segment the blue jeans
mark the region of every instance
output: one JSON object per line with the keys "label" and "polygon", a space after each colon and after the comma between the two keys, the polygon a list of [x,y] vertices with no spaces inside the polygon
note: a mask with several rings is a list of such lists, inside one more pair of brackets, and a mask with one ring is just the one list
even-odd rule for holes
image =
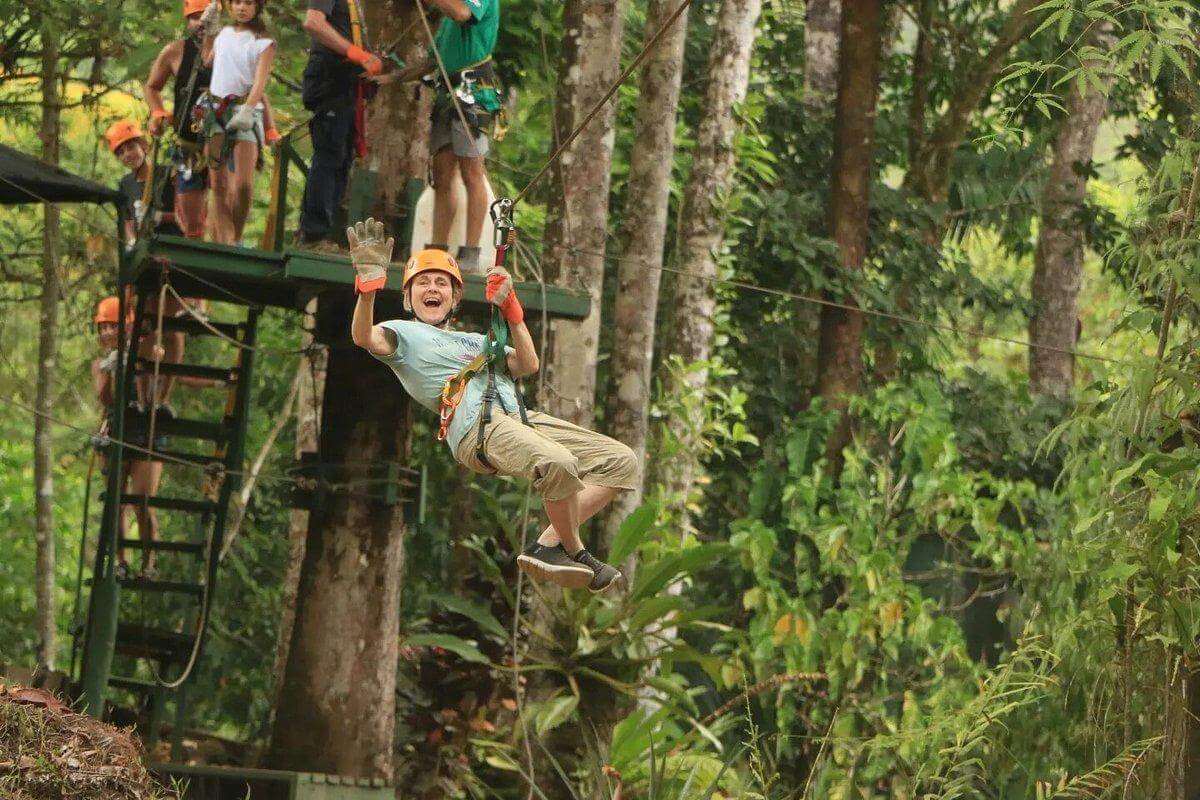
{"label": "blue jeans", "polygon": [[344,196],[348,175],[353,159],[354,133],[354,106],[349,104],[318,112],[311,119],[309,125],[313,149],[301,208],[300,233],[302,240],[309,242],[330,239],[336,213]]}

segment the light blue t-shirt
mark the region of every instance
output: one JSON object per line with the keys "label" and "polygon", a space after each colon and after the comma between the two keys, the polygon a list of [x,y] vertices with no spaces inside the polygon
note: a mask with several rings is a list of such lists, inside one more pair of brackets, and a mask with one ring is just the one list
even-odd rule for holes
{"label": "light blue t-shirt", "polygon": [[[421,405],[437,413],[442,389],[446,382],[482,351],[487,338],[482,334],[443,330],[419,321],[391,320],[379,324],[396,334],[397,346],[393,353],[376,357],[392,369],[410,396]],[[470,379],[454,417],[448,429],[447,440],[452,452],[456,450],[463,437],[473,432],[477,424],[487,383],[486,370]],[[496,370],[497,405],[511,412],[517,409],[516,389],[511,378],[503,368]]]}

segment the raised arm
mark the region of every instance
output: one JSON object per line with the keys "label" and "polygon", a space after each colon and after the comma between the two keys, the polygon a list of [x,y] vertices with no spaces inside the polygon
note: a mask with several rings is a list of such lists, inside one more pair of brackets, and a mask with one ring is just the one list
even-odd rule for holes
{"label": "raised arm", "polygon": [[353,314],[351,326],[351,334],[353,342],[374,355],[385,356],[395,352],[397,344],[393,332],[382,326],[373,324],[375,291],[359,293]]}
{"label": "raised arm", "polygon": [[351,335],[354,343],[375,355],[383,356],[392,354],[396,350],[397,342],[394,332],[373,323],[375,293],[386,285],[387,271],[394,245],[394,238],[387,237],[383,223],[369,218],[347,229],[347,239],[350,247],[351,261],[356,271],[355,288],[358,296],[351,323]]}
{"label": "raised arm", "polygon": [[506,362],[510,375],[515,378],[523,377],[536,373],[540,366],[539,358],[530,333],[524,322],[524,312],[513,287],[512,279],[508,272],[500,267],[492,267],[487,274],[485,293],[485,298],[499,309],[509,326],[514,352],[507,355]]}

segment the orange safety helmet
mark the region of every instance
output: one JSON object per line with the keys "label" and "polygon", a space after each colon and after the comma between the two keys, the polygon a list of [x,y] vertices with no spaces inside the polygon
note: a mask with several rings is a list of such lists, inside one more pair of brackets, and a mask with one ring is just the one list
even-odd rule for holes
{"label": "orange safety helmet", "polygon": [[463,278],[457,262],[448,252],[438,249],[425,249],[418,252],[407,261],[403,275],[402,290],[407,290],[410,283],[419,273],[431,271],[440,271],[448,274],[461,290],[463,286]]}
{"label": "orange safety helmet", "polygon": [[119,318],[119,298],[116,296],[110,296],[102,299],[98,304],[96,308],[95,319],[95,324],[108,323],[118,324]]}
{"label": "orange safety helmet", "polygon": [[185,18],[205,11],[209,4],[208,0],[184,0],[183,5],[183,15]]}
{"label": "orange safety helmet", "polygon": [[133,119],[125,119],[114,123],[108,128],[105,135],[110,151],[115,154],[120,147],[127,142],[139,138],[145,138],[139,125]]}

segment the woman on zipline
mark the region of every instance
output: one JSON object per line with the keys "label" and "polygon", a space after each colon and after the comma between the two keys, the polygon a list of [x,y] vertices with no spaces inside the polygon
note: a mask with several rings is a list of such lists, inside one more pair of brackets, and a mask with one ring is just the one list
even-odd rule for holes
{"label": "woman on zipline", "polygon": [[[474,472],[527,478],[541,497],[551,525],[517,558],[519,567],[535,578],[549,580],[566,588],[587,588],[598,593],[626,583],[618,570],[596,559],[582,546],[578,527],[609,503],[618,491],[634,489],[638,461],[630,448],[610,438],[536,411],[528,414],[528,425],[522,422],[513,378],[531,375],[539,369],[539,359],[508,272],[494,266],[487,275],[486,299],[498,308],[510,330],[512,343],[503,360],[507,370],[479,369],[444,403],[443,388],[486,350],[487,338],[483,334],[452,331],[449,324],[463,296],[463,280],[456,260],[443,250],[423,249],[406,262],[403,277],[404,306],[416,319],[374,323],[375,292],[384,286],[394,241],[386,236],[383,224],[370,219],[347,230],[358,295],[351,326],[352,341],[392,368],[406,391],[420,404],[442,415],[443,431],[455,460]],[[484,395],[493,380],[498,414]]]}

